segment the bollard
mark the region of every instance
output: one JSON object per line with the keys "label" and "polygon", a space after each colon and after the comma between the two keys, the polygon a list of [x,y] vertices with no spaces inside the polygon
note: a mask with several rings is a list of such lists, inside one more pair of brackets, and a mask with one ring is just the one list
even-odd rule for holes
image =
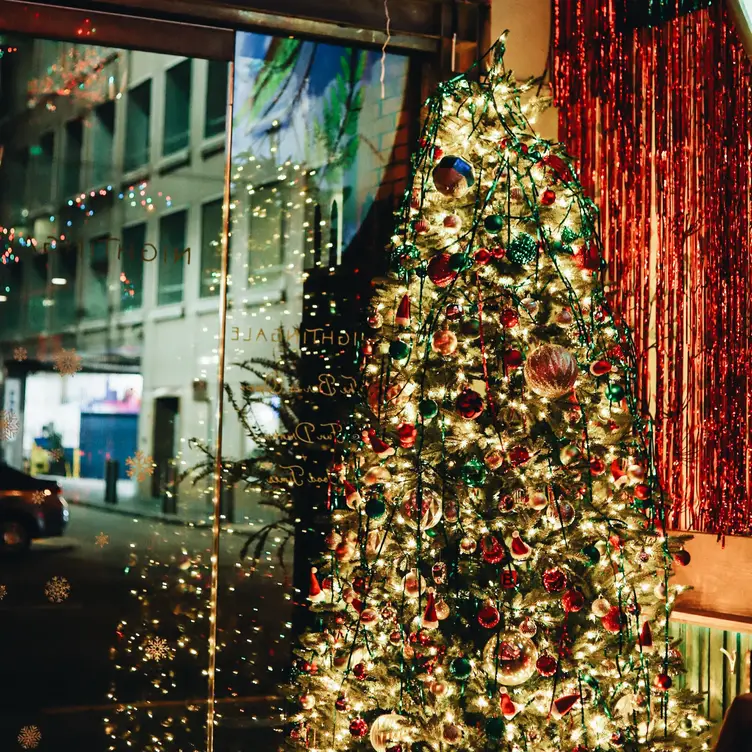
{"label": "bollard", "polygon": [[171,461],[163,468],[162,477],[162,510],[163,514],[177,514],[177,498],[176,469],[174,465]]}
{"label": "bollard", "polygon": [[109,458],[105,462],[105,502],[109,504],[117,504],[117,483],[119,472],[119,461]]}
{"label": "bollard", "polygon": [[220,515],[224,522],[231,523],[235,522],[235,485],[225,485],[223,484],[221,488],[220,501]]}

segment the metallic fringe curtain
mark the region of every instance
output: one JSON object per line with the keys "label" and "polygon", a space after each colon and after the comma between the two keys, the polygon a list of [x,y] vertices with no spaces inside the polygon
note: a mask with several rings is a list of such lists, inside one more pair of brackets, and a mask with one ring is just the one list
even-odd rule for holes
{"label": "metallic fringe curtain", "polygon": [[693,12],[652,28],[628,28],[624,0],[554,0],[553,75],[555,103],[559,110],[559,136],[579,163],[582,182],[601,208],[601,230],[615,311],[620,312],[633,330],[639,361],[642,411],[651,418],[663,487],[672,506],[670,517],[672,527],[724,534],[752,534],[752,270],[750,260],[750,213],[752,113],[751,66],[724,4]]}

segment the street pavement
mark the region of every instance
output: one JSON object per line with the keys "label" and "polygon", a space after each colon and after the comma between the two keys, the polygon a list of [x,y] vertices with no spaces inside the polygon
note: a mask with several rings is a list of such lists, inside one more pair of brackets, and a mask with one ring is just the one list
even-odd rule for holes
{"label": "street pavement", "polygon": [[[27,556],[0,559],[0,650],[0,750],[19,749],[17,737],[22,726],[38,726],[43,738],[38,748],[68,752],[103,752],[111,748],[102,719],[113,717],[114,709],[108,695],[114,680],[119,703],[136,703],[136,713],[147,717],[146,701],[152,699],[147,680],[136,673],[126,688],[114,666],[114,653],[123,638],[116,633],[120,620],[139,626],[144,616],[134,591],[145,582],[148,590],[157,594],[163,583],[146,565],[150,561],[173,562],[174,578],[180,578],[179,563],[198,556],[209,562],[212,530],[117,514],[90,507],[71,505],[71,522],[64,538],[36,542]],[[269,551],[269,561],[251,576],[249,565],[237,560],[245,536],[223,532],[220,553],[220,596],[218,621],[222,634],[233,636],[234,644],[219,656],[217,752],[239,752],[253,746],[262,751],[277,749],[281,736],[274,729],[273,697],[288,660],[289,639],[284,636],[290,609],[284,590],[284,577],[274,551]],[[201,708],[205,708],[205,664],[175,665],[175,685],[165,700],[167,711],[179,718],[188,702],[198,710],[195,736],[174,750],[205,750]],[[71,587],[60,603],[51,601],[44,589],[55,578]],[[176,614],[185,613],[187,604],[171,603],[172,612],[159,614],[166,625]],[[142,751],[147,746],[134,739],[132,749]],[[208,601],[208,579],[202,580]]]}

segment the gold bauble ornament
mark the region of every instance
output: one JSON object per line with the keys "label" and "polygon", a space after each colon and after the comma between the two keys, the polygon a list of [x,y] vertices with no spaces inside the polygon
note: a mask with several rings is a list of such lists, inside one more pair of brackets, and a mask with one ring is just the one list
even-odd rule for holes
{"label": "gold bauble ornament", "polygon": [[384,752],[389,748],[394,746],[409,739],[409,721],[405,717],[395,713],[389,713],[380,716],[371,724],[369,738],[372,746],[376,752]]}

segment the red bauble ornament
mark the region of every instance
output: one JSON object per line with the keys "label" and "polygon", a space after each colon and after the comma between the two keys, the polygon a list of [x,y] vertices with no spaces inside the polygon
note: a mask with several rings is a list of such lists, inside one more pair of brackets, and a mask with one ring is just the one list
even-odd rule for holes
{"label": "red bauble ornament", "polygon": [[492,564],[500,563],[504,559],[505,555],[504,549],[496,538],[492,535],[485,535],[481,541],[481,546],[482,556],[485,562]]}
{"label": "red bauble ornament", "polygon": [[460,416],[466,419],[475,419],[483,413],[484,407],[484,402],[482,396],[476,391],[470,389],[466,389],[456,398],[455,407]]}
{"label": "red bauble ornament", "polygon": [[598,247],[592,243],[579,249],[574,253],[573,257],[575,261],[582,270],[595,271],[600,267],[600,253]]}
{"label": "red bauble ornament", "polygon": [[489,469],[494,470],[500,467],[503,463],[503,456],[498,450],[492,450],[484,456],[484,463]]}
{"label": "red bauble ornament", "polygon": [[683,549],[675,553],[673,557],[676,563],[681,566],[686,566],[690,564],[691,558],[690,553],[684,549]]}
{"label": "red bauble ornament", "polygon": [[538,347],[527,357],[524,370],[526,383],[531,390],[543,397],[551,399],[560,398],[572,391],[579,375],[579,370],[575,357],[565,348],[558,345],[546,344]]}
{"label": "red bauble ornament", "polygon": [[364,680],[367,676],[367,670],[365,664],[362,662],[358,662],[353,668],[353,674],[357,680]]}
{"label": "red bauble ornament", "polygon": [[412,424],[406,423],[402,423],[397,426],[398,443],[403,448],[410,448],[414,446],[417,436],[417,428]]}
{"label": "red bauble ornament", "polygon": [[447,329],[444,329],[435,331],[432,337],[432,350],[443,356],[449,356],[455,353],[458,345],[458,340],[455,333]]}
{"label": "red bauble ornament", "polygon": [[340,712],[344,712],[348,710],[349,705],[345,696],[341,695],[336,699],[335,704],[335,708]]}
{"label": "red bauble ornament", "polygon": [[556,199],[556,195],[554,191],[550,189],[546,189],[542,194],[540,199],[540,203],[545,206],[550,206],[554,203]]}
{"label": "red bauble ornament", "polygon": [[566,162],[560,157],[554,154],[549,154],[541,160],[544,165],[549,168],[556,178],[558,180],[564,181],[571,180],[571,172]]}
{"label": "red bauble ornament", "polygon": [[671,677],[664,673],[661,673],[656,676],[654,684],[656,689],[661,692],[667,691],[671,688],[673,683]]}
{"label": "red bauble ornament", "polygon": [[615,634],[620,632],[623,622],[623,616],[618,606],[612,606],[609,610],[601,619],[602,625],[606,631]]}
{"label": "red bauble ornament", "polygon": [[604,359],[602,359],[592,363],[589,370],[593,376],[598,377],[603,376],[611,372],[612,368],[610,362]]}
{"label": "red bauble ornament", "polygon": [[567,582],[566,574],[559,568],[553,568],[545,571],[542,577],[544,588],[550,593],[563,591],[566,586]]}
{"label": "red bauble ornament", "polygon": [[536,669],[541,676],[546,677],[551,677],[556,673],[557,667],[557,661],[553,656],[546,654],[542,654],[536,662]]}
{"label": "red bauble ornament", "polygon": [[506,249],[501,246],[495,246],[490,249],[490,251],[494,258],[499,259],[503,258],[506,254]]}
{"label": "red bauble ornament", "polygon": [[455,229],[461,227],[461,219],[458,215],[450,214],[445,217],[443,221],[444,227],[451,229]]}
{"label": "red bauble ornament", "polygon": [[519,317],[517,312],[515,309],[507,308],[502,311],[500,315],[500,320],[502,324],[505,328],[512,328],[516,326],[519,322]]}
{"label": "red bauble ornament", "polygon": [[602,475],[605,471],[606,467],[604,462],[601,458],[597,457],[593,457],[590,461],[590,471],[592,475],[597,476]]}
{"label": "red bauble ornament", "polygon": [[426,233],[430,229],[430,225],[428,221],[423,218],[419,218],[414,223],[414,229],[417,234],[422,234]]}
{"label": "red bauble ornament", "polygon": [[427,271],[429,279],[438,287],[445,287],[451,284],[457,276],[457,272],[451,269],[450,264],[450,255],[445,253],[440,253],[431,258],[427,266]]}
{"label": "red bauble ornament", "polygon": [[562,604],[567,612],[578,612],[584,607],[585,601],[584,595],[578,590],[573,589],[567,591],[562,598]]}
{"label": "red bauble ornament", "polygon": [[650,487],[645,484],[639,484],[634,487],[634,494],[636,498],[640,500],[645,501],[649,499],[651,494]]}
{"label": "red bauble ornament", "polygon": [[519,368],[523,363],[523,355],[519,350],[515,349],[504,351],[503,358],[504,365],[508,368]]}
{"label": "red bauble ornament", "polygon": [[459,319],[462,315],[462,307],[458,304],[450,304],[446,306],[445,313],[447,319],[451,320],[455,320]]}
{"label": "red bauble ornament", "polygon": [[500,620],[500,615],[498,609],[490,602],[479,610],[477,617],[479,623],[483,628],[492,629],[497,626]]}
{"label": "red bauble ornament", "polygon": [[368,732],[368,726],[365,720],[361,718],[356,718],[350,723],[349,730],[352,736],[357,738],[361,738],[365,736]]}
{"label": "red bauble ornament", "polygon": [[509,462],[515,467],[524,464],[530,460],[530,452],[523,446],[518,445],[512,448],[509,453]]}
{"label": "red bauble ornament", "polygon": [[492,256],[491,252],[484,248],[479,248],[474,255],[474,259],[476,263],[480,265],[484,265],[490,262]]}
{"label": "red bauble ornament", "polygon": [[507,569],[503,569],[501,573],[501,584],[503,589],[513,589],[517,586],[518,580],[518,574],[516,570],[512,568]]}

